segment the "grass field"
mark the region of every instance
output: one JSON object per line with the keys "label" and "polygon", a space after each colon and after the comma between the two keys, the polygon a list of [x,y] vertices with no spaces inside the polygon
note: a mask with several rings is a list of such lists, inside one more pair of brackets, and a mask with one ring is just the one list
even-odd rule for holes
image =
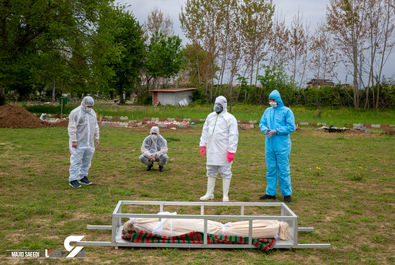
{"label": "grass field", "polygon": [[[198,146],[202,125],[188,129],[174,130],[163,129],[161,133],[168,139],[170,161],[161,174],[156,167],[150,172],[144,171],[145,167],[138,159],[141,143],[149,129],[101,128],[101,142],[93,158],[90,178],[95,185],[72,190],[68,185],[68,170],[69,164],[68,137],[66,128],[25,129],[0,129],[0,174],[1,184],[0,201],[2,209],[0,213],[0,250],[1,262],[14,264],[18,260],[4,259],[5,250],[30,250],[63,249],[63,240],[70,235],[85,235],[84,240],[110,240],[110,231],[86,230],[86,224],[110,224],[112,211],[118,200],[146,200],[197,201],[206,191],[205,161],[200,157]],[[87,247],[84,260],[23,260],[29,264],[45,263],[88,264],[326,264],[394,264],[395,192],[395,138],[375,131],[370,135],[326,134],[310,128],[305,128],[292,134],[291,174],[294,193],[290,207],[298,216],[300,226],[314,226],[315,232],[299,232],[299,243],[331,243],[332,249],[276,250],[267,255],[254,250],[127,249],[116,249],[101,247]],[[265,185],[264,136],[257,130],[242,130],[240,134],[238,151],[235,156],[232,181],[229,195],[231,201],[256,201],[264,193]],[[218,180],[215,191],[216,201],[222,201],[222,181]],[[232,213],[232,209],[220,208],[215,214]],[[283,201],[281,196],[275,201]]]}
{"label": "grass field", "polygon": [[[375,111],[360,109],[356,110],[351,108],[334,108],[326,107],[319,110],[315,108],[307,108],[299,105],[291,107],[295,115],[296,122],[323,122],[329,125],[342,126],[346,123],[360,123],[383,124],[395,124],[395,109],[384,109]],[[156,107],[148,106],[122,105],[103,105],[97,104],[94,108],[98,114],[114,116],[128,116],[129,119],[136,120],[141,120],[145,117],[180,118],[185,118],[204,119],[207,115],[213,109],[213,105],[197,105],[193,104],[187,107],[161,106]],[[232,112],[238,120],[260,120],[261,116],[268,105],[253,105],[237,104],[232,108]],[[51,105],[38,105],[34,106],[28,106],[28,110],[39,113],[60,113],[60,106],[56,107]],[[67,112],[77,106],[67,105]]]}

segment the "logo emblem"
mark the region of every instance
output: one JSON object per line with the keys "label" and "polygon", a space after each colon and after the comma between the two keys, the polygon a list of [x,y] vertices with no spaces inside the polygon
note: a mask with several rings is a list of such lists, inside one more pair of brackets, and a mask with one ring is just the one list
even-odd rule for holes
{"label": "logo emblem", "polygon": [[69,236],[65,239],[64,244],[65,249],[70,252],[67,256],[67,258],[72,258],[76,256],[83,248],[82,246],[77,246],[73,248],[74,247],[70,245],[70,242],[77,242],[81,241],[84,237],[85,236],[75,236],[71,235],[73,236]]}

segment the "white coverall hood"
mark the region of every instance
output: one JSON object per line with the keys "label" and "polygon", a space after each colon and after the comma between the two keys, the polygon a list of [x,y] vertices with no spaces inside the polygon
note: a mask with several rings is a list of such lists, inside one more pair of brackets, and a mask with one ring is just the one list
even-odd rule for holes
{"label": "white coverall hood", "polygon": [[214,107],[214,111],[215,111],[215,107],[217,104],[221,104],[223,108],[223,111],[220,113],[224,112],[227,112],[227,99],[223,96],[218,96],[215,101]]}
{"label": "white coverall hood", "polygon": [[155,126],[153,126],[150,130],[150,134],[155,133],[157,133],[159,135],[160,134],[159,127]]}
{"label": "white coverall hood", "polygon": [[[153,126],[150,130],[151,137],[153,141],[157,141],[160,135],[159,132],[159,128],[157,126]],[[156,133],[156,135],[153,135],[153,133]]]}
{"label": "white coverall hood", "polygon": [[90,96],[85,96],[82,100],[81,105],[81,109],[86,112],[90,112],[91,110],[91,108],[87,108],[89,107],[87,106],[92,107],[94,106],[94,99]]}

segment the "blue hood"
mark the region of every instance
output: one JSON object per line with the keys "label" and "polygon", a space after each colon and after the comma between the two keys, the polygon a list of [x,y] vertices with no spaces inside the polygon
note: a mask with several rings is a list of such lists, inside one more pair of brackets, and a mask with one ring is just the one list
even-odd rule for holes
{"label": "blue hood", "polygon": [[274,99],[277,103],[278,108],[279,107],[283,107],[284,105],[279,92],[277,91],[279,90],[274,90],[270,93],[269,97],[269,101],[270,99]]}

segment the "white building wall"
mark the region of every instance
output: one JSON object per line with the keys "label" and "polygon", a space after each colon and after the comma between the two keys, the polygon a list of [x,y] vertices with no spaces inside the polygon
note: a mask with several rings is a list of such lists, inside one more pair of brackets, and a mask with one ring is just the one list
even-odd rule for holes
{"label": "white building wall", "polygon": [[181,91],[179,92],[168,92],[164,93],[162,92],[158,92],[158,100],[161,105],[173,105],[178,106],[180,101],[186,99],[188,103],[188,104],[192,101],[191,99],[192,95],[192,91]]}

